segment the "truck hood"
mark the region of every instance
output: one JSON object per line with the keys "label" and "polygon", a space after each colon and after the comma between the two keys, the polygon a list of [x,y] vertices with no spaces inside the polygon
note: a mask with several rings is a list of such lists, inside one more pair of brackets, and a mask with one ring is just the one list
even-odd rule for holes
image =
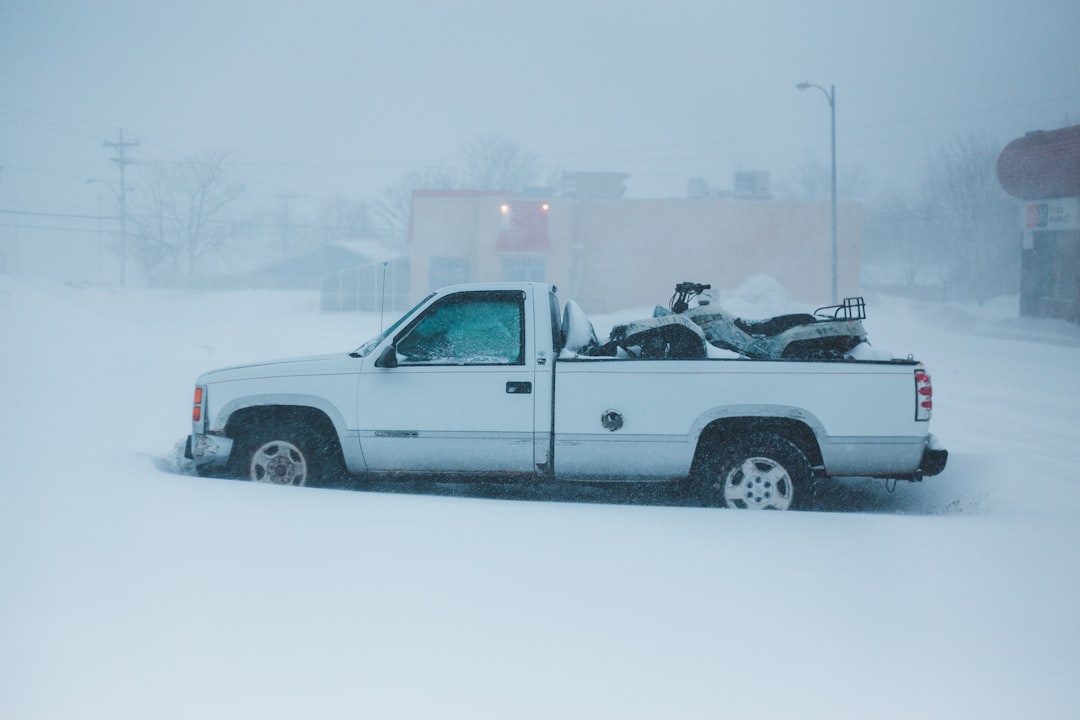
{"label": "truck hood", "polygon": [[285,359],[232,366],[207,372],[199,376],[197,384],[205,384],[255,378],[329,374],[336,374],[359,371],[363,364],[363,358],[352,357],[347,352],[324,355]]}

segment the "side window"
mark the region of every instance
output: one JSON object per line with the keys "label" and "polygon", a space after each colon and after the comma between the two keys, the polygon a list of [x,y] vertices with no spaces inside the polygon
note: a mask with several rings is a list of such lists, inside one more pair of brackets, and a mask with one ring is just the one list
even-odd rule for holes
{"label": "side window", "polygon": [[399,363],[403,365],[416,364],[459,365],[524,365],[523,295],[519,292],[478,292],[456,294],[443,299],[431,307],[399,337],[396,343]]}
{"label": "side window", "polygon": [[558,298],[554,292],[549,292],[549,306],[552,329],[552,335],[555,353],[558,354],[563,348],[563,339],[562,334],[565,328],[562,328],[561,317]]}

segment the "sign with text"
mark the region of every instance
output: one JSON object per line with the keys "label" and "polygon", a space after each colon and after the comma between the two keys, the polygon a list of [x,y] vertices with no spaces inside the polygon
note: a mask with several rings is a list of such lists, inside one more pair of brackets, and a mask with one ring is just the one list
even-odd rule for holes
{"label": "sign with text", "polygon": [[1027,230],[1073,230],[1080,229],[1080,198],[1061,198],[1049,200],[1026,202],[1024,207],[1023,228]]}

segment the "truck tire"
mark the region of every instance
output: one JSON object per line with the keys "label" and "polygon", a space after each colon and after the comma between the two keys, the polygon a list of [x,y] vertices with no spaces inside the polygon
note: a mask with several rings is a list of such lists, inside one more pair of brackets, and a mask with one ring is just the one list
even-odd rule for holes
{"label": "truck tire", "polygon": [[334,448],[316,434],[304,428],[288,426],[271,428],[245,436],[237,441],[236,468],[239,475],[253,482],[300,486],[329,484],[343,474],[342,463]]}
{"label": "truck tire", "polygon": [[814,480],[811,465],[798,446],[783,436],[771,433],[753,433],[707,449],[699,482],[699,486],[704,504],[739,509],[803,510],[812,508],[814,496]]}

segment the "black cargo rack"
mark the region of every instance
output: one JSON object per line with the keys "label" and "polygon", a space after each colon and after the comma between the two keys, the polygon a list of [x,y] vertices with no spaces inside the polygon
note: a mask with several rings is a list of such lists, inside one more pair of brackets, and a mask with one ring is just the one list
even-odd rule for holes
{"label": "black cargo rack", "polygon": [[824,306],[816,309],[813,314],[818,317],[835,320],[862,320],[866,319],[865,301],[862,296],[844,298],[842,303],[838,305]]}

